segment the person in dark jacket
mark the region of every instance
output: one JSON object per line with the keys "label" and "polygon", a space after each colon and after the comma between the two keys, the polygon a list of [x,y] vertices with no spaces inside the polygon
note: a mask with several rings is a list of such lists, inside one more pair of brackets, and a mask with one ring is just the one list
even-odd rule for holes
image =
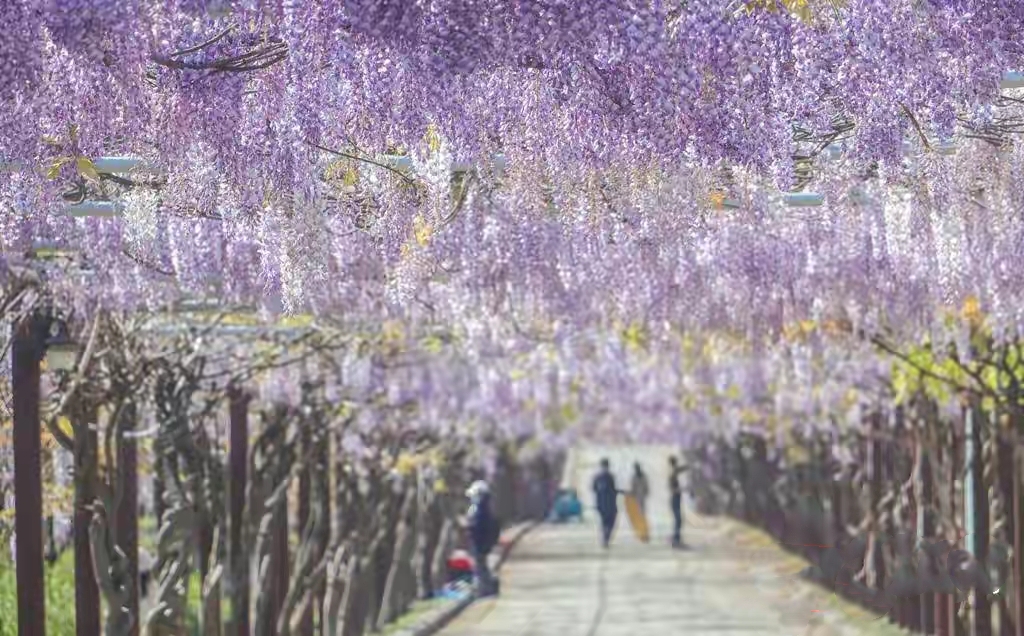
{"label": "person in dark jacket", "polygon": [[478,596],[489,596],[495,594],[496,590],[495,582],[489,567],[488,559],[491,551],[497,543],[499,530],[498,522],[491,508],[489,488],[486,482],[479,480],[471,485],[467,492],[471,504],[468,514],[468,526],[475,570],[476,592]]}
{"label": "person in dark jacket", "polygon": [[608,549],[611,536],[614,528],[617,515],[617,497],[621,492],[616,485],[614,475],[610,472],[608,458],[600,461],[600,470],[593,480],[593,486],[599,515],[601,519],[602,529],[602,546]]}
{"label": "person in dark jacket", "polygon": [[669,475],[668,484],[670,495],[670,507],[673,517],[673,526],[672,547],[679,548],[683,547],[682,536],[682,488],[680,484],[680,475],[690,469],[684,466],[680,466],[675,456],[669,457]]}

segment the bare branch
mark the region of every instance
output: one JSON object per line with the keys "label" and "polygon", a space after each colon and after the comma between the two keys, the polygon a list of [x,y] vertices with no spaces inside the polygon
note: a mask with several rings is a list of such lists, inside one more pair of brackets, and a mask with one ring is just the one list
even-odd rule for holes
{"label": "bare branch", "polygon": [[159,274],[170,277],[176,277],[176,272],[164,268],[156,264],[147,261],[140,256],[132,252],[125,246],[122,250],[122,254],[146,269]]}
{"label": "bare branch", "polygon": [[901,104],[901,108],[908,117],[921,139],[925,147],[929,151],[933,150],[917,119],[906,105]]}
{"label": "bare branch", "polygon": [[236,28],[235,25],[231,25],[218,34],[206,41],[198,45],[177,51],[169,56],[171,58],[179,57],[194,53],[209,47],[215,44],[229,34]]}
{"label": "bare branch", "polygon": [[382,168],[386,169],[396,174],[410,184],[415,184],[416,180],[410,177],[401,171],[393,167],[368,158],[355,155],[341,151],[333,150],[310,141],[306,139],[305,143],[313,147],[336,156],[363,162]]}
{"label": "bare branch", "polygon": [[277,41],[243,54],[211,61],[195,62],[187,62],[153,53],[150,57],[151,61],[159,65],[176,70],[184,70],[222,72],[245,72],[263,69],[286,59],[288,52],[288,45],[284,42]]}
{"label": "bare branch", "polygon": [[922,375],[944,383],[961,391],[967,393],[977,393],[979,392],[960,383],[953,379],[926,368],[914,361],[908,356],[887,343],[879,337],[874,336],[870,339],[873,344],[887,353],[899,359],[912,367]]}

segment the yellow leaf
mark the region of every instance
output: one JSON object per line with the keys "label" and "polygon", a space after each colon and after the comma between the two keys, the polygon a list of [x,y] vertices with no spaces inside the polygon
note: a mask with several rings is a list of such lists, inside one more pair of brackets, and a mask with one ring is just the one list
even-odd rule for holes
{"label": "yellow leaf", "polygon": [[434,124],[429,124],[426,132],[425,139],[428,148],[431,153],[437,153],[441,147],[441,139],[436,127]]}
{"label": "yellow leaf", "polygon": [[101,180],[99,174],[91,160],[85,157],[76,157],[76,166],[79,174],[88,179],[95,182],[99,182]]}
{"label": "yellow leaf", "polygon": [[789,465],[805,463],[809,461],[810,455],[807,449],[800,445],[793,444],[786,447],[785,451],[787,462]]}
{"label": "yellow leaf", "polygon": [[414,455],[403,453],[399,455],[394,467],[398,473],[404,476],[411,474],[416,469],[419,464],[420,458]]}
{"label": "yellow leaf", "polygon": [[422,217],[417,215],[413,221],[414,231],[414,235],[417,242],[422,248],[429,244],[432,234],[433,229]]}
{"label": "yellow leaf", "polygon": [[961,314],[968,323],[974,326],[980,325],[984,317],[979,300],[974,296],[970,296],[965,299],[962,307]]}
{"label": "yellow leaf", "polygon": [[572,404],[565,404],[561,409],[560,413],[561,417],[564,422],[569,423],[573,422],[576,418],[576,410]]}
{"label": "yellow leaf", "polygon": [[303,315],[298,315],[285,317],[278,321],[278,327],[295,328],[308,327],[312,325],[314,321],[313,315],[305,314]]}
{"label": "yellow leaf", "polygon": [[852,330],[852,325],[847,320],[830,320],[825,321],[822,326],[826,334],[834,335],[848,333]]}
{"label": "yellow leaf", "polygon": [[428,336],[423,339],[422,344],[423,348],[428,352],[433,354],[437,354],[441,352],[443,348],[443,342],[436,336]]}
{"label": "yellow leaf", "polygon": [[342,182],[344,186],[352,187],[356,185],[358,181],[359,176],[357,171],[354,167],[350,167],[342,174]]}
{"label": "yellow leaf", "polygon": [[[223,315],[220,324],[227,326],[256,326],[260,323],[258,317],[242,313],[232,313]],[[216,314],[211,312],[210,317],[213,318]]]}
{"label": "yellow leaf", "polygon": [[74,432],[73,427],[70,421],[67,417],[62,416],[58,418],[57,423],[58,428],[67,436],[70,438],[74,436]]}
{"label": "yellow leaf", "polygon": [[385,343],[399,343],[404,341],[405,335],[402,325],[397,321],[388,321],[384,323],[382,336]]}
{"label": "yellow leaf", "polygon": [[759,422],[762,418],[762,414],[754,409],[745,408],[740,411],[740,420],[745,423],[750,424]]}
{"label": "yellow leaf", "polygon": [[623,338],[628,348],[635,351],[644,348],[646,341],[646,335],[643,327],[636,323],[634,323],[627,328],[623,334]]}
{"label": "yellow leaf", "polygon": [[46,175],[47,179],[53,180],[57,178],[63,165],[69,161],[70,157],[62,157],[54,160],[48,169]]}
{"label": "yellow leaf", "polygon": [[344,171],[349,164],[348,164],[347,160],[342,159],[338,159],[330,162],[324,170],[323,177],[326,180],[330,180],[338,178],[340,174]]}

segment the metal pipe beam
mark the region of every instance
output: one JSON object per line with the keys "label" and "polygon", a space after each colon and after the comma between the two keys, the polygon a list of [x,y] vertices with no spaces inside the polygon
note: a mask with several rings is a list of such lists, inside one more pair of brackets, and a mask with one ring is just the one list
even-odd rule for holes
{"label": "metal pipe beam", "polygon": [[1007,89],[1024,88],[1024,73],[1013,71],[1007,71],[1003,76],[1000,85],[1002,89]]}

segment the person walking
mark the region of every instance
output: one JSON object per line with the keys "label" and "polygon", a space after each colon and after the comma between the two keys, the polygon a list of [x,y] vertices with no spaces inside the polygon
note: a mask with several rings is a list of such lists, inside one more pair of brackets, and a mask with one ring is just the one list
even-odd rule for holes
{"label": "person walking", "polygon": [[688,467],[680,466],[675,456],[669,457],[669,478],[670,506],[673,516],[673,526],[672,547],[677,548],[682,547],[682,490],[680,484],[680,475],[688,470]]}
{"label": "person walking", "polygon": [[467,521],[474,564],[474,573],[476,593],[478,597],[493,596],[496,592],[496,585],[488,563],[490,553],[498,541],[499,525],[491,507],[491,498],[488,484],[481,479],[473,483],[466,493],[471,502]]}
{"label": "person walking", "polygon": [[614,477],[610,471],[608,458],[600,460],[600,469],[593,481],[593,490],[595,494],[598,512],[601,519],[602,531],[602,546],[608,549],[617,514],[617,496],[623,492],[617,489]]}
{"label": "person walking", "polygon": [[639,462],[635,462],[634,471],[632,478],[630,492],[637,501],[642,513],[646,516],[646,500],[649,494],[649,484],[648,479]]}

